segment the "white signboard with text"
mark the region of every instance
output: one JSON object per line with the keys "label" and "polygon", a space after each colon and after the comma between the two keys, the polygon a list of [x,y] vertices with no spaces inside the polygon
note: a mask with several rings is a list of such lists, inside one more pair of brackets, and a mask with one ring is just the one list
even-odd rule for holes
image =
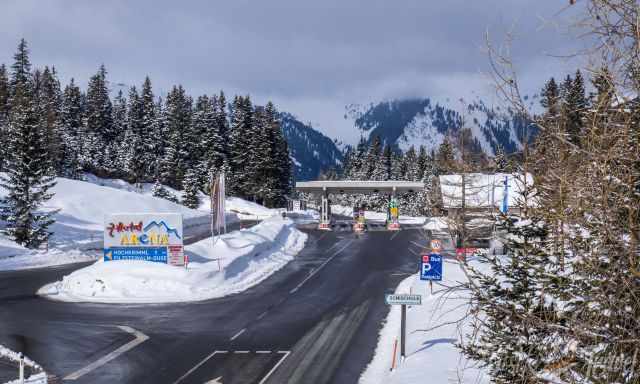
{"label": "white signboard with text", "polygon": [[119,260],[140,260],[165,263],[172,265],[181,266],[185,263],[184,256],[182,214],[176,213],[122,213],[105,216],[104,229],[104,261]]}

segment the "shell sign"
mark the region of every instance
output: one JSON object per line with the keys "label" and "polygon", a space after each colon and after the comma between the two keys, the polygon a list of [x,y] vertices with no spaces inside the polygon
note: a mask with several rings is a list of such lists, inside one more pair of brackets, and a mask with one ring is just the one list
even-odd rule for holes
{"label": "shell sign", "polygon": [[114,214],[105,216],[104,231],[104,261],[121,260],[140,260],[165,263],[173,265],[184,265],[183,231],[182,220],[182,214],[166,213],[151,213],[135,214]]}

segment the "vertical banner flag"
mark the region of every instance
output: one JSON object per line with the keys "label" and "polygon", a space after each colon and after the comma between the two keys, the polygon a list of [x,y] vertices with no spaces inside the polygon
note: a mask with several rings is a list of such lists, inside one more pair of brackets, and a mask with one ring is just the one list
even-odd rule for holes
{"label": "vertical banner flag", "polygon": [[226,234],[225,205],[225,177],[223,171],[217,175],[212,174],[210,188],[211,196],[210,194],[211,204],[211,217],[212,215],[211,228],[212,236],[215,236],[216,232],[220,234],[223,229]]}

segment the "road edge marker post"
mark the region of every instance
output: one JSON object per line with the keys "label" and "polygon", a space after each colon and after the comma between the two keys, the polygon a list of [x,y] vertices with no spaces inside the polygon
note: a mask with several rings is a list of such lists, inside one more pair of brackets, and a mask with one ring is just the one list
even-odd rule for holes
{"label": "road edge marker post", "polygon": [[393,348],[392,360],[391,365],[390,371],[392,371],[395,369],[396,365],[397,347],[398,342],[397,338],[395,338]]}

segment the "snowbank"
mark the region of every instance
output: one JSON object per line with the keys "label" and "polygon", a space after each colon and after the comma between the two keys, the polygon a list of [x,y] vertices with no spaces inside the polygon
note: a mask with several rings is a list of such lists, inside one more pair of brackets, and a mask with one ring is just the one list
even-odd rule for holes
{"label": "snowbank", "polygon": [[[235,197],[227,197],[225,201],[225,208],[227,212],[236,213],[239,218],[249,220],[261,220],[272,216],[279,213],[279,210],[266,208],[264,206]],[[103,179],[91,174],[84,174],[85,181],[99,185],[136,193],[148,196],[152,196],[153,192],[153,183],[142,183],[138,185],[131,184],[123,180],[115,179]],[[210,197],[199,191],[200,205],[197,210],[210,212]],[[182,192],[165,186],[166,190],[179,198],[182,196]]]}
{"label": "snowbank", "polygon": [[7,238],[4,235],[0,234],[0,260],[7,257],[22,255],[30,251],[29,250]]}
{"label": "snowbank", "polygon": [[[0,344],[0,361],[1,363],[3,358],[17,363],[20,361],[19,353],[12,350]],[[47,384],[46,372],[40,372],[32,375],[23,382],[26,384]],[[32,360],[25,356],[24,357],[24,361],[25,365],[31,368],[36,371],[42,371],[42,367]],[[18,379],[7,382],[6,384],[21,384]],[[16,377],[18,373],[16,368]]]}
{"label": "snowbank", "polygon": [[[307,235],[295,229],[293,221],[275,216],[247,230],[235,231],[219,237],[212,247],[213,239],[209,238],[186,247],[186,252],[190,260],[188,269],[163,264],[140,261],[123,261],[99,262],[65,276],[62,281],[52,283],[40,288],[38,294],[55,300],[77,302],[132,303],[159,303],[207,300],[243,291],[259,283],[291,261],[304,246]],[[218,268],[219,263],[224,268],[221,272]]]}
{"label": "snowbank", "polygon": [[[344,216],[353,217],[353,208],[339,205],[331,205],[331,213]],[[426,218],[418,216],[419,217],[400,215],[399,220],[400,224],[424,224]],[[383,212],[370,211],[366,210],[365,213],[365,217],[367,220],[378,221],[386,221],[387,217],[387,213]]]}
{"label": "snowbank", "polygon": [[[234,197],[227,197],[225,201],[225,208],[227,212],[231,212],[237,214],[241,219],[254,220],[262,220],[270,217],[279,214],[281,210],[274,209],[270,209],[258,204]],[[207,207],[211,204],[207,201]]]}
{"label": "snowbank", "polygon": [[[420,281],[418,275],[413,275],[401,282],[397,288],[395,293],[415,293],[423,295],[423,305],[409,307],[407,311],[407,336],[406,359],[402,362],[398,358],[395,371],[390,371],[393,354],[393,342],[400,339],[400,306],[393,306],[381,331],[374,357],[360,378],[360,384],[415,384],[427,382],[442,383],[458,382],[469,383],[488,383],[489,379],[470,361],[466,359],[454,345],[467,330],[466,324],[457,322],[463,318],[469,309],[468,298],[464,292],[445,292],[444,287],[434,283],[434,294],[430,296],[427,282]],[[452,286],[466,278],[456,262],[445,260],[443,267],[444,279],[442,283],[447,286]]]}

